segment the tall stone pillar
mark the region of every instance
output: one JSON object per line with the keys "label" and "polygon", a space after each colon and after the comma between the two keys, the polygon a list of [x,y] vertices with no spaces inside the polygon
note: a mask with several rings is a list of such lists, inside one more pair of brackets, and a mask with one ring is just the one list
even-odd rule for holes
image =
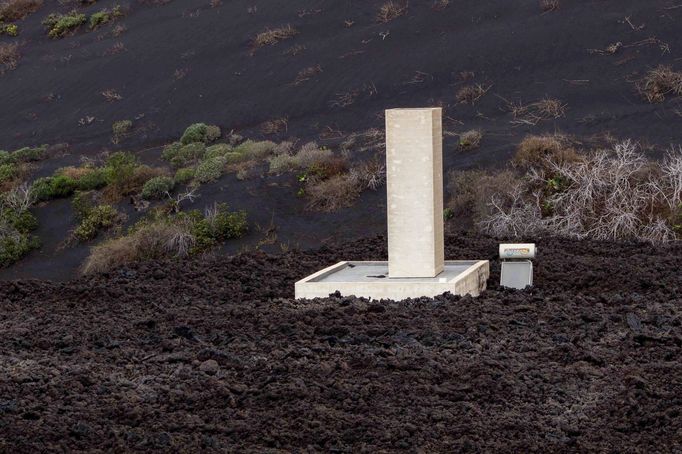
{"label": "tall stone pillar", "polygon": [[442,108],[418,108],[414,109],[392,109],[386,111],[386,151],[388,231],[388,266],[389,278],[417,277],[421,278],[434,277],[444,270],[443,176],[442,149]]}

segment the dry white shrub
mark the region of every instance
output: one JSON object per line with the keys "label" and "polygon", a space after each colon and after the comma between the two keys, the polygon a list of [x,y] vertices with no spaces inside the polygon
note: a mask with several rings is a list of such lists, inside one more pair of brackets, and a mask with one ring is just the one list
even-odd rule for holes
{"label": "dry white shrub", "polygon": [[[682,149],[672,149],[662,163],[656,163],[648,160],[631,140],[614,145],[613,150],[599,150],[584,158],[573,162],[558,162],[550,161],[548,175],[543,171],[531,169],[505,199],[497,195],[489,202],[493,212],[480,223],[483,230],[495,236],[519,237],[532,235],[545,234],[602,240],[636,240],[654,243],[666,243],[676,239],[672,218],[679,215],[682,204]],[[550,212],[543,217],[543,211]]]}

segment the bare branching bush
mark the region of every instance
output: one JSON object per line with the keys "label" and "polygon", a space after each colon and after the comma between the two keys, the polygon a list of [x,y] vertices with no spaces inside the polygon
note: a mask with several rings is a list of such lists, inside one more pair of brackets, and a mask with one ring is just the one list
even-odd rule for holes
{"label": "bare branching bush", "polygon": [[377,22],[383,23],[387,23],[394,20],[403,15],[407,13],[408,7],[408,2],[403,2],[389,0],[381,6],[377,15]]}
{"label": "bare branching bush", "polygon": [[456,96],[457,101],[461,104],[469,104],[473,105],[483,96],[487,93],[491,86],[484,86],[480,84],[473,85],[468,85],[461,88],[457,91]]}
{"label": "bare branching bush", "polygon": [[255,36],[252,45],[254,49],[257,49],[266,46],[274,45],[284,40],[292,38],[300,32],[290,25],[280,27],[271,29],[269,28]]}
{"label": "bare branching bush", "polygon": [[0,196],[0,208],[8,208],[16,212],[24,212],[33,206],[37,200],[37,199],[31,185],[25,182],[23,182]]}
{"label": "bare branching bush", "polygon": [[20,58],[19,47],[19,43],[0,43],[0,75],[4,74],[7,71],[14,70],[17,66]]}
{"label": "bare branching bush", "polygon": [[513,124],[534,126],[543,121],[559,118],[565,116],[566,105],[557,99],[551,98],[544,99],[527,105],[508,103],[508,108],[512,113],[514,118],[512,121]]}
{"label": "bare branching bush", "polygon": [[541,166],[531,165],[510,192],[495,194],[490,200],[489,207],[492,211],[479,223],[482,229],[490,234],[501,237],[514,237],[544,234],[601,240],[632,240],[663,243],[675,240],[682,230],[682,150],[673,148],[662,163],[649,161],[632,141],[625,141],[608,150],[597,150],[576,160],[561,160],[550,154],[545,159],[546,163]]}
{"label": "bare branching bush", "polygon": [[43,0],[5,0],[0,2],[0,22],[10,22],[22,19],[38,10],[43,4]]}
{"label": "bare branching bush", "polygon": [[364,162],[352,168],[349,173],[349,178],[362,190],[367,189],[376,190],[385,184],[386,178],[386,170],[385,165],[377,160],[369,160],[371,161]]}
{"label": "bare branching bush", "polygon": [[676,72],[669,66],[662,65],[649,71],[645,77],[636,83],[637,88],[640,94],[651,103],[659,103],[664,101],[667,96],[682,96],[682,72]]}

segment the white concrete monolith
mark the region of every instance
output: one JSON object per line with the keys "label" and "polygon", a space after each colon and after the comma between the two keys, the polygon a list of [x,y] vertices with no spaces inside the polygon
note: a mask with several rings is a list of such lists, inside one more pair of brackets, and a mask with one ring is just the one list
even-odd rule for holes
{"label": "white concrete monolith", "polygon": [[388,239],[388,278],[423,277],[434,277],[444,270],[443,182],[442,141],[442,108],[418,108],[414,109],[392,109],[386,111],[386,152]]}

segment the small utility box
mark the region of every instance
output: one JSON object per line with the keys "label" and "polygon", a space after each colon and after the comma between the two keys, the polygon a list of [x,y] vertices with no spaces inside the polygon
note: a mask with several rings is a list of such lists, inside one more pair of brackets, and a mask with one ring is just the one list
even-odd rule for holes
{"label": "small utility box", "polygon": [[536,250],[535,244],[500,244],[499,251],[501,262],[501,272],[500,285],[504,287],[518,289],[522,289],[533,285],[533,264],[531,259],[535,258]]}

